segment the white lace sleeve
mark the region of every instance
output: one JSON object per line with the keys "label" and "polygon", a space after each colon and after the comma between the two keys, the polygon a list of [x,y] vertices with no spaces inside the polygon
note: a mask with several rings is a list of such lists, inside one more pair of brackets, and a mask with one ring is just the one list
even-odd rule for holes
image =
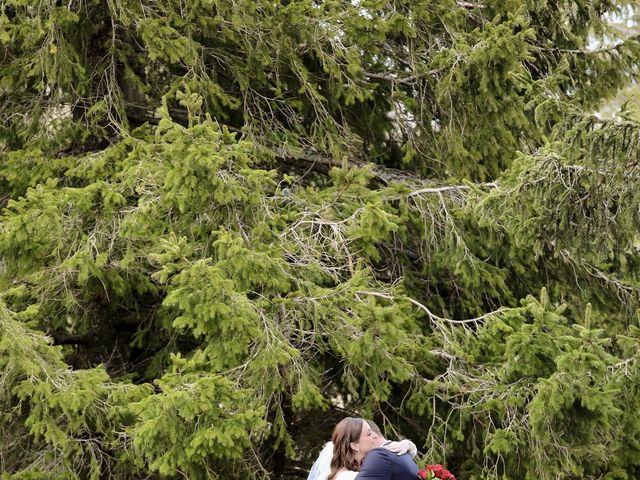
{"label": "white lace sleeve", "polygon": [[[306,480],[326,480],[330,472],[331,465],[331,461],[333,454],[333,446],[332,442],[328,442],[322,450],[313,465]],[[350,480],[349,478],[344,480]]]}

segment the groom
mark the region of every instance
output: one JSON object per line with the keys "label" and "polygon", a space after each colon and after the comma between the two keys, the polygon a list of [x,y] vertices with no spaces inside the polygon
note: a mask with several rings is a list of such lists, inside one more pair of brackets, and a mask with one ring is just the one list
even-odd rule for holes
{"label": "groom", "polygon": [[380,434],[375,441],[372,449],[360,448],[356,455],[356,460],[361,461],[361,468],[355,480],[415,480],[418,475],[418,468],[411,455],[398,455],[382,447],[388,442]]}

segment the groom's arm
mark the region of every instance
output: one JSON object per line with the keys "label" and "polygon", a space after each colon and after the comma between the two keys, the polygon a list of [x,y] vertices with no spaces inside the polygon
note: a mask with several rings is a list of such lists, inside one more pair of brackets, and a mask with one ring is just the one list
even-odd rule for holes
{"label": "groom's arm", "polygon": [[365,458],[359,473],[356,478],[356,480],[391,480],[392,466],[391,457],[392,453],[387,450],[380,448],[369,451]]}

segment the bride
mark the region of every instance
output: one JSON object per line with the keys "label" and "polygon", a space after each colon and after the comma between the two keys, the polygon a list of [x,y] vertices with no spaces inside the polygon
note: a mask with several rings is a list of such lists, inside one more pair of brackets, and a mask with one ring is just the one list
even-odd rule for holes
{"label": "bride", "polygon": [[383,447],[400,455],[408,453],[415,457],[417,450],[415,444],[409,440],[404,440],[397,442],[390,442],[385,440],[376,424],[371,421],[360,418],[348,417],[338,423],[334,429],[331,442],[327,443],[312,467],[306,480],[353,480],[357,476],[361,461],[371,449]]}

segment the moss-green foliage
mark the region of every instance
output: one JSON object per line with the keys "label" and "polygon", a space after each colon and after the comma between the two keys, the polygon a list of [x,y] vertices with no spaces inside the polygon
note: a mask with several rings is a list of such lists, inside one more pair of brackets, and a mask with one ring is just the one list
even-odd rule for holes
{"label": "moss-green foliage", "polygon": [[[638,328],[638,231],[640,124],[630,111],[604,122],[590,111],[636,76],[640,50],[637,37],[619,39],[607,26],[607,14],[626,12],[623,1],[297,1],[5,1],[0,4],[0,467],[5,479],[300,478],[337,419],[348,413],[373,417],[390,432],[412,437],[422,450],[421,461],[444,463],[462,479],[630,479],[640,476]],[[606,40],[602,48],[589,49],[591,39]]]}

